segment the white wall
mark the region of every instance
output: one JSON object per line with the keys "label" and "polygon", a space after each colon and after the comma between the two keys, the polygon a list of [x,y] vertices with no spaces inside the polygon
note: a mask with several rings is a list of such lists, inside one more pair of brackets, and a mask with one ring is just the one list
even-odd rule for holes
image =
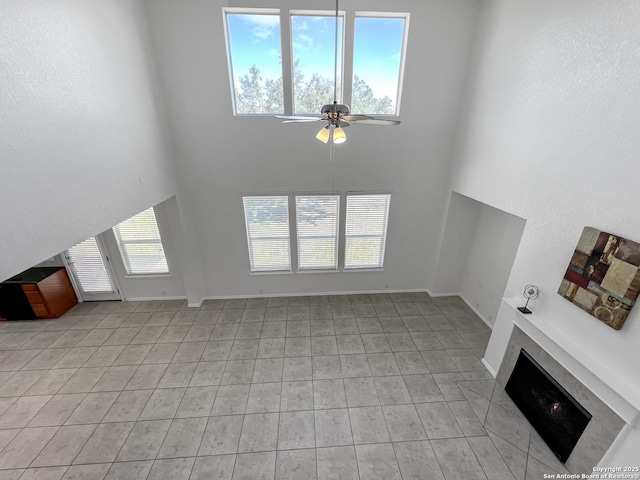
{"label": "white wall", "polygon": [[[334,166],[329,166],[328,147],[314,139],[318,125],[283,125],[272,117],[233,117],[223,29],[222,6],[274,6],[265,0],[236,1],[204,0],[151,0],[146,4],[173,127],[180,175],[178,200],[192,218],[183,217],[186,232],[195,232],[205,275],[204,296],[416,289],[426,289],[435,262],[442,212],[447,193],[445,181],[453,142],[453,134],[479,5],[473,0],[386,1],[376,0],[344,0],[340,5],[342,10],[407,11],[411,13],[409,38],[401,114],[402,125],[395,127],[352,126],[348,131],[349,141],[337,148]],[[331,192],[334,185],[337,192],[365,190],[392,191],[385,272],[270,275],[250,275],[241,197],[241,193]],[[298,0],[277,1],[279,7],[301,8]]]}
{"label": "white wall", "polygon": [[430,291],[432,295],[460,295],[488,325],[493,325],[500,306],[522,235],[525,223],[523,219],[492,207],[455,192],[451,192],[438,260],[438,264]]}
{"label": "white wall", "polygon": [[437,267],[434,272],[433,279],[430,289],[431,295],[459,295],[467,263],[469,252],[472,247],[474,236],[482,210],[482,204],[452,191],[449,200],[444,228],[442,232],[441,245],[438,252]]}
{"label": "white wall", "polygon": [[36,265],[33,266],[35,267],[39,267],[60,266],[64,266],[64,262],[61,255],[54,255],[54,256],[43,261]]}
{"label": "white wall", "polygon": [[[452,189],[470,197],[528,220],[507,288],[507,296],[519,296],[524,285],[531,282],[540,286],[542,295],[533,305],[537,326],[559,342],[571,341],[586,352],[626,389],[619,394],[636,399],[640,397],[638,346],[640,342],[640,306],[632,311],[622,330],[615,331],[560,297],[556,292],[583,227],[589,225],[635,240],[640,239],[640,221],[636,210],[640,202],[638,152],[640,148],[640,48],[640,3],[634,0],[545,0],[538,2],[519,0],[496,0],[487,2],[482,44],[458,143]],[[612,465],[635,465],[640,432],[637,426],[607,460]]]}
{"label": "white wall", "polygon": [[525,220],[487,205],[481,204],[481,209],[467,258],[460,289],[460,296],[488,323],[493,325],[500,306],[501,300],[504,294],[525,225]]}
{"label": "white wall", "polygon": [[137,0],[2,0],[0,4],[0,137],[0,280],[7,278],[175,194],[175,186],[167,126],[162,109],[155,65],[144,10]]}
{"label": "white wall", "polygon": [[154,210],[170,274],[162,275],[146,275],[140,276],[128,275],[112,228],[102,233],[102,238],[108,251],[115,276],[123,299],[129,300],[175,298],[185,298],[185,289],[182,271],[183,267],[178,252],[178,248],[185,248],[181,245],[180,230],[177,236],[170,218],[171,210],[171,205],[175,203],[175,197],[172,198],[158,205],[154,206]]}

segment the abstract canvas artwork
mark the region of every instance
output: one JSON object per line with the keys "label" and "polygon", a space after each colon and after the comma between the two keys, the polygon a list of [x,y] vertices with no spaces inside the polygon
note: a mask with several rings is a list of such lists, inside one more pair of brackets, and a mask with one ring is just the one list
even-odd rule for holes
{"label": "abstract canvas artwork", "polygon": [[600,231],[591,227],[585,227],[579,240],[559,289],[559,294],[611,327],[617,330],[621,328],[640,293],[640,244],[609,233]]}

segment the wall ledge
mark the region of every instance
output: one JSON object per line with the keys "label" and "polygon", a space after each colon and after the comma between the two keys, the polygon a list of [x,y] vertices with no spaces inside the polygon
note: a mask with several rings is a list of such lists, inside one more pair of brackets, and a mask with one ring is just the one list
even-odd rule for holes
{"label": "wall ledge", "polygon": [[[600,356],[585,350],[566,336],[563,332],[553,326],[551,314],[543,312],[524,315],[516,309],[522,304],[521,298],[503,298],[503,307],[508,307],[501,311],[509,314],[511,325],[516,325],[567,370],[592,391],[624,420],[631,425],[635,425],[640,417],[640,394],[636,387],[632,387],[633,381],[623,379],[603,364]],[[491,342],[484,357],[491,357],[490,349],[497,350],[503,346]],[[504,329],[507,322],[501,322]],[[507,341],[510,335],[506,335]],[[504,351],[500,357],[504,357]]]}

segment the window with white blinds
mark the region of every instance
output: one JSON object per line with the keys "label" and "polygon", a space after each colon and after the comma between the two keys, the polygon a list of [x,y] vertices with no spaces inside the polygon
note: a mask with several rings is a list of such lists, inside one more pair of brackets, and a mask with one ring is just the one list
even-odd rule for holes
{"label": "window with white blinds", "polygon": [[167,274],[169,271],[155,214],[153,208],[149,208],[112,228],[128,275],[146,275]]}
{"label": "window with white blinds", "polygon": [[346,204],[345,249],[345,270],[350,269],[383,268],[390,198],[390,194],[377,194],[375,195],[347,195]]}
{"label": "window with white blinds", "polygon": [[114,291],[110,278],[107,272],[103,258],[94,236],[66,250],[66,257],[82,292],[89,293],[110,293]]}
{"label": "window with white blinds", "polygon": [[337,269],[339,203],[340,199],[339,195],[316,195],[312,196],[296,196],[296,222],[298,253],[298,270],[308,270]]}
{"label": "window with white blinds", "polygon": [[252,272],[279,271],[291,271],[288,196],[244,196],[243,198],[250,266]]}

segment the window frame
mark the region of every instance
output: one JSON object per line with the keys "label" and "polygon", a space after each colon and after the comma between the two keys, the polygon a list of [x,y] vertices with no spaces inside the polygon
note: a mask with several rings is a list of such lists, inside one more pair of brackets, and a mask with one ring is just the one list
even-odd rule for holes
{"label": "window frame", "polygon": [[[225,41],[232,109],[233,116],[242,117],[272,117],[274,113],[237,113],[233,68],[233,62],[230,46],[229,32],[227,22],[227,13],[255,15],[279,15],[281,68],[283,107],[282,115],[295,115],[293,76],[293,57],[292,16],[335,16],[335,11],[316,9],[270,8],[253,7],[222,7],[222,17]],[[403,35],[395,114],[378,114],[367,112],[361,113],[373,115],[377,117],[393,119],[400,116],[408,42],[410,13],[396,11],[376,12],[351,10],[339,10],[339,15],[342,19],[342,63],[339,67],[341,82],[341,103],[350,106],[352,102],[353,80],[353,66],[355,46],[355,21],[357,17],[396,18],[404,18],[404,31]],[[318,113],[306,113],[297,115],[321,117],[319,110]]]}
{"label": "window frame", "polygon": [[[291,106],[289,115],[316,116],[320,117],[320,106],[318,106],[318,112],[300,112],[296,113],[294,78],[294,63],[295,63],[293,39],[293,25],[292,16],[323,17],[335,17],[335,11],[327,10],[311,10],[291,9],[287,13],[289,36],[289,46],[290,57],[288,67],[290,78],[290,92],[282,92],[286,97],[290,97],[291,101]],[[338,103],[345,103],[345,83],[346,57],[348,49],[346,40],[348,19],[346,10],[339,10],[338,15],[342,22],[342,30],[339,36],[343,42],[339,45],[340,59],[338,66],[338,75],[340,79],[340,89],[335,93],[338,99]],[[329,75],[333,85],[334,75],[333,68]],[[331,43],[333,44],[335,36],[331,35]],[[286,88],[283,82],[283,89],[287,89]],[[332,99],[327,103],[332,103]]]}
{"label": "window frame", "polygon": [[[298,274],[335,273],[350,273],[384,271],[385,255],[386,257],[390,210],[392,191],[359,191],[342,193],[336,192],[331,193],[303,192],[275,193],[242,193],[245,235],[249,265],[249,275]],[[285,270],[272,269],[252,270],[251,265],[250,239],[248,229],[246,214],[244,207],[244,198],[251,197],[282,197],[287,199],[289,263],[289,268]],[[298,223],[297,210],[297,197],[330,196],[337,197],[338,203],[336,225],[336,267],[300,268]],[[353,267],[346,267],[347,229],[347,202],[349,197],[358,196],[375,196],[382,195],[388,196],[385,215],[384,235],[358,235],[362,237],[375,237],[383,239],[381,252],[379,253],[380,265],[365,267],[361,266]]]}
{"label": "window frame", "polygon": [[[342,271],[346,273],[349,272],[361,272],[384,271],[384,266],[386,253],[387,239],[389,227],[389,220],[392,192],[388,191],[375,191],[371,192],[368,191],[364,192],[347,192],[343,195],[345,196],[344,230],[343,241],[344,241],[343,254]],[[362,238],[382,238],[381,249],[379,253],[380,263],[374,266],[361,266],[347,267],[347,239],[352,238],[356,236],[347,234],[348,224],[348,201],[349,197],[364,196],[388,196],[388,200],[384,216],[385,217],[384,230],[383,235],[372,234],[364,235],[356,235]]]}
{"label": "window frame", "polygon": [[[154,207],[150,207],[115,225],[111,230],[116,242],[125,271],[127,278],[156,277],[166,277],[171,275],[171,270],[162,239],[162,235],[160,229],[157,219],[157,214]],[[131,266],[130,257],[125,247],[128,245],[160,245],[162,250],[162,255],[167,267],[166,271],[144,272],[135,272],[131,271]],[[139,215],[149,211],[153,212],[153,217],[158,234],[158,238],[152,238],[133,240],[123,240],[119,232],[119,226],[124,223],[134,218]]]}
{"label": "window frame", "polygon": [[[341,231],[340,226],[341,221],[342,197],[341,193],[293,193],[293,203],[295,214],[296,257],[296,269],[298,273],[325,272],[339,272],[340,246]],[[300,239],[301,237],[298,226],[298,198],[305,197],[324,197],[336,197],[337,201],[335,228],[335,236],[315,235],[307,238],[320,238],[335,239],[335,262],[333,266],[312,268],[308,267],[300,268]]]}
{"label": "window frame", "polygon": [[282,10],[278,8],[246,7],[222,7],[222,18],[225,40],[225,46],[227,59],[232,111],[234,116],[243,117],[261,116],[266,117],[272,117],[276,114],[270,113],[237,113],[237,103],[234,79],[234,72],[231,48],[231,42],[229,36],[229,31],[227,21],[227,14],[264,15],[275,15],[279,16],[281,68],[281,76],[283,83],[283,112],[277,114],[283,114],[287,111],[286,84],[284,64],[285,51],[283,50],[284,40],[283,35]]}
{"label": "window frame", "polygon": [[402,95],[407,51],[409,28],[410,12],[384,12],[362,11],[355,11],[353,19],[351,40],[351,56],[350,60],[351,72],[351,77],[349,81],[350,91],[350,100],[352,104],[353,78],[353,67],[355,56],[355,23],[357,18],[400,18],[404,19],[404,26],[402,40],[401,55],[398,78],[398,85],[396,95],[395,114],[378,114],[362,112],[362,114],[368,114],[384,118],[394,118],[400,116],[400,111],[402,103]]}
{"label": "window frame", "polygon": [[[291,194],[274,194],[270,193],[264,194],[255,194],[242,194],[243,211],[245,230],[245,236],[247,244],[247,251],[249,259],[249,269],[251,275],[276,274],[289,274],[293,272],[293,268],[292,261],[293,257],[292,253],[291,230]],[[253,269],[253,252],[252,248],[253,242],[250,233],[249,225],[246,213],[246,207],[244,202],[245,198],[252,198],[255,197],[277,197],[286,198],[287,203],[286,207],[287,213],[287,238],[289,263],[287,269],[272,269],[268,268],[258,269]],[[267,239],[285,239],[284,236],[279,237],[270,237]]]}

